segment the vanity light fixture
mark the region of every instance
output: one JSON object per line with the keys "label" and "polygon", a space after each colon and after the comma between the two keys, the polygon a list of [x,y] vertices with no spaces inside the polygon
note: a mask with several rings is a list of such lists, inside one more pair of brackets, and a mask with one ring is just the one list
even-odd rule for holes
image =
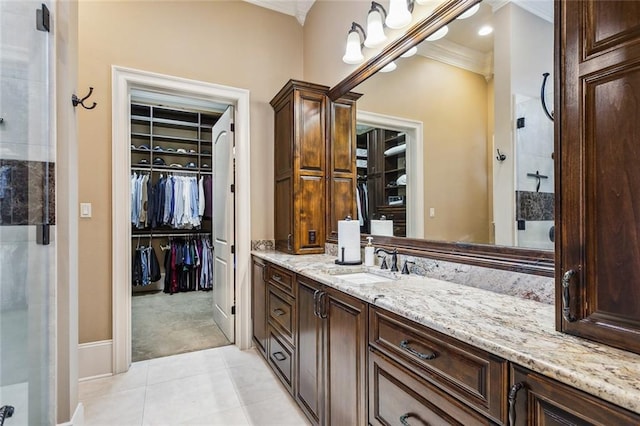
{"label": "vanity light fixture", "polygon": [[387,15],[386,11],[382,5],[374,1],[373,1],[367,17],[367,29],[366,33],[367,35],[363,45],[369,48],[374,48],[383,44],[388,39],[384,32],[384,20],[386,19]]}
{"label": "vanity light fixture", "polygon": [[379,70],[384,73],[394,71],[397,67],[396,63],[393,61],[389,63]]}
{"label": "vanity light fixture", "polygon": [[406,58],[410,57],[416,54],[418,50],[416,46],[414,46],[401,55],[399,57]]}
{"label": "vanity light fixture", "polygon": [[401,29],[408,25],[411,21],[412,17],[411,13],[413,10],[413,0],[390,0],[389,9],[385,22],[388,27],[394,29]]}
{"label": "vanity light fixture", "polygon": [[446,36],[448,32],[448,26],[445,25],[432,34],[425,39],[428,41],[435,41],[440,39]]}
{"label": "vanity light fixture", "polygon": [[460,20],[468,18],[472,16],[478,11],[480,7],[480,3],[475,4],[475,5],[468,9],[457,17],[456,19],[460,19]]}
{"label": "vanity light fixture", "polygon": [[478,35],[483,36],[485,36],[490,34],[493,32],[493,28],[491,26],[487,25],[485,25],[478,30]]}
{"label": "vanity light fixture", "polygon": [[346,64],[359,64],[364,61],[364,57],[362,53],[362,40],[364,40],[366,36],[364,30],[361,25],[357,24],[356,22],[352,22],[352,26],[348,34],[345,54],[342,59]]}

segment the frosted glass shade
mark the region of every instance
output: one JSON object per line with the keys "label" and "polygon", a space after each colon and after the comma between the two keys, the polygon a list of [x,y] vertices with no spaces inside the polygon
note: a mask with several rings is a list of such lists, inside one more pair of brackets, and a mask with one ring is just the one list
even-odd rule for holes
{"label": "frosted glass shade", "polygon": [[457,17],[456,19],[464,19],[468,18],[472,16],[479,10],[480,6],[480,4],[478,3],[468,9]]}
{"label": "frosted glass shade", "polygon": [[448,32],[448,26],[445,25],[434,33],[430,35],[430,36],[425,39],[428,41],[435,41],[445,37]]}
{"label": "frosted glass shade", "polygon": [[364,45],[369,48],[374,48],[379,46],[383,44],[387,39],[383,27],[382,16],[380,12],[376,10],[373,10],[369,12],[367,19],[367,36],[364,42]]}
{"label": "frosted glass shade", "polygon": [[360,35],[355,31],[350,31],[347,38],[347,42],[346,47],[345,54],[342,59],[344,63],[351,64],[358,64],[364,61],[364,57],[361,50]]}
{"label": "frosted glass shade", "polygon": [[412,56],[416,54],[418,49],[416,48],[418,47],[414,46],[413,47],[400,56],[403,58],[407,58]]}
{"label": "frosted glass shade", "polygon": [[386,25],[390,28],[395,29],[400,29],[404,27],[410,23],[412,18],[411,12],[408,10],[407,1],[405,0],[390,0],[389,11],[385,21]]}
{"label": "frosted glass shade", "polygon": [[397,67],[396,63],[393,61],[391,62],[382,68],[381,67],[380,72],[389,72],[394,71]]}

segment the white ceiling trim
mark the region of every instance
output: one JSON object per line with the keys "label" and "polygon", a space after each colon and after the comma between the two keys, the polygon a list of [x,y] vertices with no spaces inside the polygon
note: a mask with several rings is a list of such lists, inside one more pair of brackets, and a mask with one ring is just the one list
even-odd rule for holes
{"label": "white ceiling trim", "polygon": [[491,52],[486,54],[477,51],[447,40],[443,39],[433,42],[424,42],[419,47],[419,55],[476,73],[483,75],[487,79],[491,79],[493,72],[493,57]]}
{"label": "white ceiling trim", "polygon": [[303,26],[308,12],[312,6],[315,0],[243,0],[249,3],[295,17],[302,26]]}

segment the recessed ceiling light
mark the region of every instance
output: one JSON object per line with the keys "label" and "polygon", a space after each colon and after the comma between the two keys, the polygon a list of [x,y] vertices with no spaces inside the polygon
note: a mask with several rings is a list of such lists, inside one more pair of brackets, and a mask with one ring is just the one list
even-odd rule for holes
{"label": "recessed ceiling light", "polygon": [[493,28],[491,26],[487,25],[486,25],[482,27],[481,27],[478,32],[478,35],[483,36],[485,36],[490,34],[493,32]]}

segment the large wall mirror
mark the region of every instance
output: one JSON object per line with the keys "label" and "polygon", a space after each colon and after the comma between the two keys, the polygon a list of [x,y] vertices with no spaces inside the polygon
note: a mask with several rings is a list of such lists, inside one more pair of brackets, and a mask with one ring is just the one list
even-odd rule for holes
{"label": "large wall mirror", "polygon": [[[333,96],[349,90],[359,91],[356,159],[362,232],[371,234],[382,243],[413,250],[428,250],[446,258],[546,275],[553,275],[554,221],[554,129],[553,122],[554,32],[552,0],[485,0],[481,2],[453,1],[445,3],[429,17],[408,31],[406,35],[333,88]],[[418,51],[410,57],[399,56],[414,46]],[[460,13],[471,8],[476,12],[460,19]],[[386,72],[392,59],[395,70]]]}

